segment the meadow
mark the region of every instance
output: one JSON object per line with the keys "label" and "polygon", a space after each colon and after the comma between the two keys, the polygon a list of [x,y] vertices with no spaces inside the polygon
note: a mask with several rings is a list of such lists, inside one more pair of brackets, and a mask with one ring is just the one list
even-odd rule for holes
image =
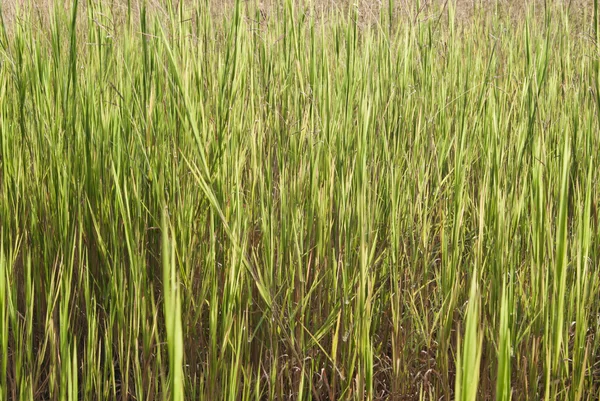
{"label": "meadow", "polygon": [[270,400],[597,400],[600,396],[600,230],[597,210],[600,199],[600,47],[598,0],[582,3],[554,0],[545,2],[388,0],[381,2],[280,1],[269,4],[237,0],[216,7],[213,1],[70,0],[47,3],[2,1],[0,27],[0,401],[17,400]]}

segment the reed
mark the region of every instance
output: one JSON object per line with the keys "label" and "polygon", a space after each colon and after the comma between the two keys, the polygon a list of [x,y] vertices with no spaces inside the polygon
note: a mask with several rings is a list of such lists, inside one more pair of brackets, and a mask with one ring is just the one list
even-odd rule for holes
{"label": "reed", "polygon": [[598,2],[578,10],[561,2],[527,2],[517,14],[505,2],[471,10],[468,18],[455,0],[431,4],[389,0],[368,15],[359,5],[319,8],[316,3],[287,0],[279,6],[240,1],[218,14],[212,2],[118,2],[73,0],[53,3],[42,13],[34,1],[21,2],[10,18],[0,18],[0,400],[452,400],[593,400],[600,394],[599,280],[600,232],[598,221],[600,125]]}

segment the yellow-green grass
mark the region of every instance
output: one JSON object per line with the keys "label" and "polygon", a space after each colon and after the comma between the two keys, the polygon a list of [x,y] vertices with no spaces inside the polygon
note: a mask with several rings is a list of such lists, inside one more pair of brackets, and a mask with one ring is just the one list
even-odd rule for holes
{"label": "yellow-green grass", "polygon": [[165,2],[162,11],[143,2],[117,8],[106,2],[75,1],[48,7],[43,15],[28,1],[0,25],[0,400],[485,400],[595,400],[600,395],[599,196],[600,98],[597,2],[579,10],[566,2],[526,3],[518,16],[499,1],[472,8],[469,19],[459,18],[460,5],[451,0],[433,5],[388,0],[369,18],[353,5],[319,9],[311,2],[285,2],[266,11],[259,3],[237,1],[227,13],[214,13],[209,2]]}

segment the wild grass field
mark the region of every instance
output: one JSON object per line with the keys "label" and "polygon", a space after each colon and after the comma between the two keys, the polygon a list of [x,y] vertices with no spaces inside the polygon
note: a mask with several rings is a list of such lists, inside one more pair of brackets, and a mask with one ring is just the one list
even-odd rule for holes
{"label": "wild grass field", "polygon": [[546,2],[388,0],[381,2],[280,1],[268,4],[237,0],[222,4],[205,0],[185,2],[78,0],[46,2],[2,0],[0,28],[0,401],[15,400],[324,400],[597,400],[600,396],[600,232],[597,208],[600,200],[600,56],[598,2]]}

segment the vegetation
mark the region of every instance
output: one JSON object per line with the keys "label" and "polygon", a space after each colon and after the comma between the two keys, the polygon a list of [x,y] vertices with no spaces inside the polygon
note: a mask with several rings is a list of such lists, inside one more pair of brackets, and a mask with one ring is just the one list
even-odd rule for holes
{"label": "vegetation", "polygon": [[427,6],[418,3],[384,4],[374,18],[366,18],[359,7],[322,8],[289,0],[267,9],[251,0],[214,13],[208,1],[166,3],[164,9],[130,1],[118,8],[115,2],[75,1],[54,4],[41,13],[31,1],[0,22],[0,400],[414,400],[591,400],[600,397],[600,229],[598,225],[600,125],[598,4],[580,9],[561,2],[529,3],[517,13],[498,1],[459,19],[455,0]]}

